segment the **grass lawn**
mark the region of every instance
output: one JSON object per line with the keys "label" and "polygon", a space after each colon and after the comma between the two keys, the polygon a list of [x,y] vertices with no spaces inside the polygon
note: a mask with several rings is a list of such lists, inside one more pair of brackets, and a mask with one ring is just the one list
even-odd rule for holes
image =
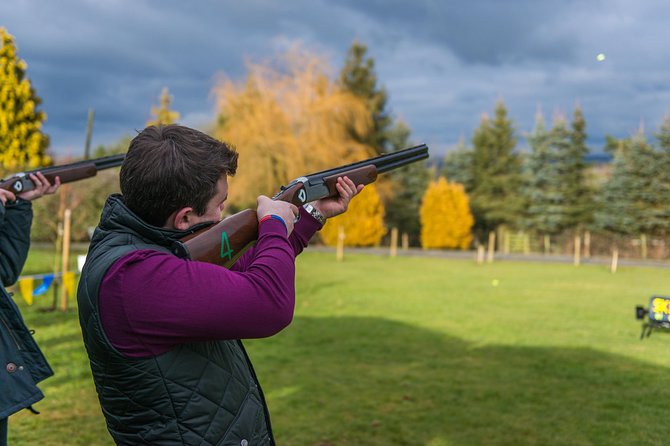
{"label": "grass lawn", "polygon": [[[603,266],[500,262],[485,266],[462,260],[348,255],[342,263],[335,262],[334,254],[308,252],[299,257],[297,311],[292,325],[275,337],[245,342],[267,396],[278,444],[317,446],[366,445],[667,445],[665,426],[670,389],[670,336],[659,332],[640,342],[640,323],[634,319],[634,305],[645,304],[651,294],[670,294],[670,275],[666,269],[623,268],[613,275]],[[10,418],[10,444],[71,445],[111,445],[93,386],[74,307],[67,313],[39,311],[51,305],[51,297],[45,297],[30,308],[21,303],[23,315],[57,374],[40,385],[47,397],[35,407],[43,413],[39,417],[24,411]]]}

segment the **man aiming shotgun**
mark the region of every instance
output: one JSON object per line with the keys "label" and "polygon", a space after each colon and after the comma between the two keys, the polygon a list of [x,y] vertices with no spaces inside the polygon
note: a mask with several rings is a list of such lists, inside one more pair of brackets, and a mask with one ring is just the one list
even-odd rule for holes
{"label": "man aiming shotgun", "polygon": [[[270,337],[291,323],[295,301],[295,259],[326,219],[345,212],[351,199],[376,175],[377,167],[367,167],[360,178],[347,169],[297,180],[272,199],[259,195],[256,210],[235,214],[243,223],[227,227],[231,219],[221,220],[228,193],[227,176],[236,174],[238,154],[229,146],[196,130],[176,125],[148,127],[132,140],[120,173],[121,194],[109,197],[92,239],[78,289],[80,323],[98,394],[109,432],[118,444],[212,444],[275,445],[268,410],[254,371],[240,339]],[[208,259],[193,243],[204,240],[217,254]]]}
{"label": "man aiming shotgun", "polygon": [[[370,184],[376,180],[377,174],[386,172],[411,163],[428,159],[428,149],[426,145],[420,145],[412,148],[301,177],[282,187],[272,199],[285,201],[304,207],[307,212],[323,224],[325,220],[317,208],[309,202],[339,195],[336,186],[340,177],[345,176],[357,185]],[[173,250],[179,256],[218,264],[230,268],[235,262],[255,241],[258,225],[255,213],[251,210],[246,210],[229,217],[210,228],[204,228],[174,243]]]}

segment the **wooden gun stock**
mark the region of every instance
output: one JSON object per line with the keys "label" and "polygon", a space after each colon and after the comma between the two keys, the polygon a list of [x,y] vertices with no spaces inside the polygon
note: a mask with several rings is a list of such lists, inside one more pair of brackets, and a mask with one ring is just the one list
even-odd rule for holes
{"label": "wooden gun stock", "polygon": [[218,223],[195,232],[175,243],[172,250],[177,256],[219,265],[229,268],[234,264],[245,251],[255,245],[258,234],[258,223],[256,211],[247,209],[224,219]]}

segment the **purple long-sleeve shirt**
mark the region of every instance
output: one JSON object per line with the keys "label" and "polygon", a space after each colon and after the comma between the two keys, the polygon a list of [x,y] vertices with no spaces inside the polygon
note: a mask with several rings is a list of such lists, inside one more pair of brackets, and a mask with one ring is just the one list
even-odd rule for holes
{"label": "purple long-sleeve shirt", "polygon": [[300,253],[320,226],[319,222],[301,208],[301,216],[289,238],[282,222],[270,218],[259,225],[259,234],[256,246],[243,255],[231,270],[212,264],[182,259],[168,253],[149,250],[134,251],[118,259],[107,272],[100,287],[99,308],[103,329],[111,344],[123,354],[129,357],[157,356],[183,343],[198,341],[269,337],[286,327],[292,321],[295,299],[295,256]]}

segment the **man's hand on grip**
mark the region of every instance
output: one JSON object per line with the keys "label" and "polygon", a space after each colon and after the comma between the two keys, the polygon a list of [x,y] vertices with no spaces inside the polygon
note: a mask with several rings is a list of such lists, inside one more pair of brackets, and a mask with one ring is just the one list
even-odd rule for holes
{"label": "man's hand on grip", "polygon": [[257,198],[257,217],[259,221],[264,217],[268,215],[278,215],[284,222],[287,229],[287,234],[289,234],[293,231],[294,222],[298,214],[298,209],[294,204],[278,200],[273,200],[266,196],[262,195]]}

